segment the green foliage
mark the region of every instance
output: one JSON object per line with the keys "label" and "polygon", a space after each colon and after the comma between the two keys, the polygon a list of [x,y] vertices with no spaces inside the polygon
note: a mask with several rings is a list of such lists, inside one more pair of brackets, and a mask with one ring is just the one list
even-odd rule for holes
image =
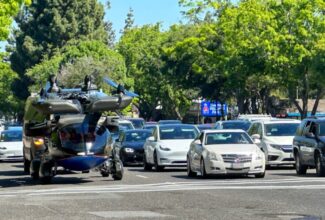
{"label": "green foliage", "polygon": [[[47,0],[45,1],[33,1],[31,5],[27,8],[25,7],[21,14],[17,17],[16,21],[19,28],[14,34],[15,46],[13,53],[11,55],[11,65],[14,71],[18,73],[21,81],[15,83],[15,87],[27,88],[30,83],[27,77],[25,76],[26,70],[43,61],[48,60],[57,55],[64,46],[68,44],[72,39],[74,41],[79,40],[83,41],[90,40],[96,40],[108,44],[108,38],[104,21],[103,22],[104,10],[103,6],[95,0],[68,0],[64,1],[58,0]],[[17,96],[24,99],[29,94],[23,89],[19,90],[15,90]]]}
{"label": "green foliage", "polygon": [[7,37],[9,33],[10,26],[12,22],[12,18],[17,14],[22,4],[29,5],[31,2],[31,0],[7,0],[5,1],[1,1],[0,4],[0,40],[5,40]]}
{"label": "green foliage", "polygon": [[13,93],[10,88],[12,82],[18,77],[16,73],[11,70],[10,65],[9,63],[5,61],[6,54],[0,53],[0,102],[0,106],[1,116],[3,115],[7,115],[15,116],[15,114],[19,112],[22,108],[22,103],[14,97]]}
{"label": "green foliage", "polygon": [[103,76],[108,76],[118,82],[125,83],[126,87],[131,88],[133,85],[133,81],[126,78],[126,70],[123,57],[115,51],[111,50],[104,44],[98,41],[84,41],[82,42],[75,42],[64,47],[60,51],[56,56],[37,65],[27,71],[27,75],[35,82],[39,82],[30,88],[31,91],[36,91],[40,89],[40,86],[44,85],[47,79],[50,74],[58,74],[58,81],[65,87],[73,87],[82,83],[85,76],[91,74],[95,77],[97,86],[109,92],[109,87],[103,84]]}

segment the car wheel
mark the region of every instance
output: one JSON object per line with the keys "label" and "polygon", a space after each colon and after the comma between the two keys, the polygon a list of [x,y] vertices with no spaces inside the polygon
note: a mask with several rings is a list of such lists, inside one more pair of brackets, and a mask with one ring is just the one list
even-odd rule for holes
{"label": "car wheel", "polygon": [[52,169],[52,163],[50,162],[45,162],[41,163],[39,171],[40,180],[42,184],[50,184],[53,176]]}
{"label": "car wheel", "polygon": [[158,156],[155,150],[154,155],[154,162],[155,170],[158,172],[162,171],[164,168],[164,167],[159,165],[158,162]]}
{"label": "car wheel", "polygon": [[255,174],[255,178],[264,178],[265,176],[265,170],[263,173]]}
{"label": "car wheel", "polygon": [[34,161],[33,158],[32,151],[31,153],[30,169],[30,171],[29,172],[31,176],[31,177],[33,180],[37,180],[39,179],[39,175],[40,163],[39,161]]}
{"label": "car wheel", "polygon": [[317,176],[322,177],[324,177],[325,175],[325,168],[323,164],[322,165],[321,155],[319,154],[317,154],[315,160],[316,168],[316,172]]}
{"label": "car wheel", "polygon": [[147,161],[146,156],[144,153],[143,160],[143,166],[145,171],[148,171],[152,169],[152,165],[150,165]]}
{"label": "car wheel", "polygon": [[191,159],[187,158],[187,173],[188,177],[196,177],[197,175],[197,173],[192,171],[191,167],[190,160]]}
{"label": "car wheel", "polygon": [[100,174],[101,172],[102,177],[108,177],[109,175],[109,173],[105,171],[101,171]]}
{"label": "car wheel", "polygon": [[302,164],[301,161],[299,153],[296,153],[295,156],[295,166],[296,172],[298,175],[302,175],[306,174],[307,168],[307,166]]}
{"label": "car wheel", "polygon": [[205,167],[204,159],[202,158],[200,162],[200,169],[201,175],[204,179],[205,177],[206,179],[207,175]]}

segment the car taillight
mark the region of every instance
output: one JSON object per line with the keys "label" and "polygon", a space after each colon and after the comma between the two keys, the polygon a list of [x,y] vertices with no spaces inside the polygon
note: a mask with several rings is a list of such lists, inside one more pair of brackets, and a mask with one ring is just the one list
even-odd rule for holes
{"label": "car taillight", "polygon": [[35,146],[36,147],[42,147],[44,144],[44,139],[42,138],[33,138],[33,143]]}

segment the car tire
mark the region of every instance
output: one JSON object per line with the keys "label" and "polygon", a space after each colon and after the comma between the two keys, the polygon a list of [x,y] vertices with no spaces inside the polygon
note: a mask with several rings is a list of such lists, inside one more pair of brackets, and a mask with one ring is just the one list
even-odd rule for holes
{"label": "car tire", "polygon": [[25,155],[23,156],[24,164],[24,172],[28,174],[30,173],[30,168],[31,164],[30,166],[30,161],[26,159]]}
{"label": "car tire", "polygon": [[202,178],[206,178],[207,176],[206,170],[205,167],[204,159],[202,158],[200,162],[200,170]]}
{"label": "car tire", "polygon": [[318,155],[317,153],[315,158],[316,170],[316,175],[319,177],[324,177],[325,175],[325,167],[322,163],[321,156],[318,152]]}
{"label": "car tire", "polygon": [[50,184],[53,176],[52,169],[53,166],[51,162],[42,162],[40,166],[39,173],[39,177],[42,184]]}
{"label": "car tire", "polygon": [[264,178],[265,176],[265,170],[263,173],[255,174],[255,178]]}
{"label": "car tire", "polygon": [[[121,161],[117,162],[115,160],[115,165],[114,163],[115,170],[113,171],[112,178],[116,181],[122,180],[123,176],[123,171],[124,173],[123,167],[123,163]],[[120,166],[119,168],[117,167]]]}
{"label": "car tire", "polygon": [[154,155],[154,165],[156,172],[159,172],[163,171],[164,167],[165,166],[160,166],[158,163],[158,156],[155,150]]}
{"label": "car tire", "polygon": [[31,177],[33,180],[37,180],[39,179],[39,175],[40,163],[37,161],[33,161],[33,156],[31,151],[30,171],[29,172]]}
{"label": "car tire", "polygon": [[197,173],[192,171],[190,161],[188,157],[187,160],[187,173],[188,177],[196,177],[197,175]]}
{"label": "car tire", "polygon": [[306,174],[307,170],[307,166],[302,164],[301,161],[301,159],[299,153],[296,153],[295,156],[295,166],[296,172],[298,175],[302,175]]}
{"label": "car tire", "polygon": [[152,165],[150,165],[147,161],[146,156],[144,153],[143,160],[143,167],[145,171],[149,171],[152,170]]}
{"label": "car tire", "polygon": [[109,175],[109,173],[105,171],[101,171],[100,174],[101,172],[102,177],[108,177]]}

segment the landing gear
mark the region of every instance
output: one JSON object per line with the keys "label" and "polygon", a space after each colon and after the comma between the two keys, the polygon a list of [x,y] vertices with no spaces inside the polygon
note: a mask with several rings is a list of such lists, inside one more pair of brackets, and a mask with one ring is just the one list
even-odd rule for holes
{"label": "landing gear", "polygon": [[121,180],[123,177],[123,165],[121,161],[119,159],[115,158],[110,158],[106,161],[99,167],[97,169],[103,177],[108,177],[110,173],[111,174],[113,179],[116,180]]}
{"label": "landing gear", "polygon": [[53,163],[50,161],[46,162],[43,162],[40,164],[39,175],[40,180],[42,184],[47,184],[51,183],[52,178],[54,175],[52,170],[53,168]]}

